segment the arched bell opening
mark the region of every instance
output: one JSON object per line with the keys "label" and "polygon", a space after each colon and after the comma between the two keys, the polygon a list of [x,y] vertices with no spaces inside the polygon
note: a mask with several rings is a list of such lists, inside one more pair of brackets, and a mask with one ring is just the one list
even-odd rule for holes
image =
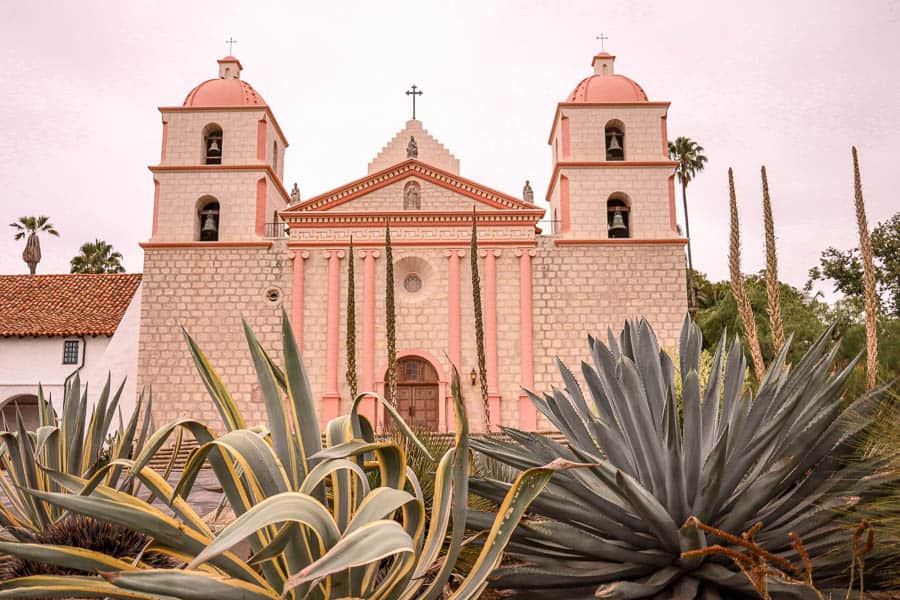
{"label": "arched bell opening", "polygon": [[203,134],[203,152],[204,164],[211,165],[217,165],[222,164],[223,134],[223,130],[218,124],[210,123],[204,127]]}
{"label": "arched bell opening", "polygon": [[197,221],[197,234],[196,239],[203,242],[214,242],[219,240],[221,219],[219,202],[215,198],[207,197],[202,199],[198,202]]}
{"label": "arched bell opening", "polygon": [[619,193],[615,193],[608,198],[607,203],[607,224],[608,238],[612,239],[619,238],[627,238],[631,237],[630,203],[626,195]]}
{"label": "arched bell opening", "polygon": [[625,160],[625,130],[624,123],[616,119],[608,122],[605,127],[605,156],[607,161],[621,161]]}

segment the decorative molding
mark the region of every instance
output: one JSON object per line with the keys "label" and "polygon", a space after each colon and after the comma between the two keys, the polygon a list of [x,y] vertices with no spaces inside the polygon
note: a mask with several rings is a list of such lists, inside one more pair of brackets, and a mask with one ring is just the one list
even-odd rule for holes
{"label": "decorative molding", "polygon": [[292,260],[299,258],[306,261],[310,256],[310,252],[301,250],[294,250],[292,253]]}
{"label": "decorative molding", "polygon": [[678,163],[677,161],[666,160],[654,161],[628,161],[623,161],[561,161],[554,164],[550,182],[544,198],[549,202],[557,181],[559,180],[561,169],[603,169],[612,168],[616,169],[623,168],[662,168],[674,170]]}
{"label": "decorative molding", "polygon": [[[445,241],[437,240],[392,240],[392,246],[397,247],[405,246],[410,247],[438,247],[459,246],[462,240],[449,240]],[[288,248],[334,248],[338,243],[333,240],[319,241],[292,240],[288,242]],[[483,241],[478,245],[487,246],[537,246],[537,240],[495,240]],[[381,248],[385,246],[383,241],[354,241],[354,247],[374,247]]]}
{"label": "decorative molding", "polygon": [[526,203],[516,198],[459,176],[426,164],[414,159],[410,159],[389,168],[354,181],[294,206],[284,212],[288,213],[327,210],[385,186],[414,175],[432,183],[496,208],[507,209],[541,210],[537,206]]}
{"label": "decorative molding", "polygon": [[290,204],[290,196],[270,164],[266,163],[260,163],[256,164],[234,165],[159,165],[149,166],[147,169],[154,173],[165,172],[209,172],[232,171],[257,171],[261,170],[266,172],[275,185],[286,205]]}
{"label": "decorative molding", "polygon": [[685,238],[653,239],[615,238],[617,239],[562,239],[554,240],[554,244],[558,246],[569,245],[577,246],[598,245],[684,245],[689,241]]}
{"label": "decorative molding", "polygon": [[[460,226],[471,227],[472,213],[464,211],[448,212],[443,211],[371,212],[330,212],[312,212],[296,213],[289,209],[279,213],[291,229],[335,227],[355,227],[384,228],[388,220],[392,228],[417,227],[424,225],[439,226]],[[476,222],[481,226],[500,226],[512,224],[532,225],[538,222],[544,213],[543,209],[535,210],[496,211],[476,213]]]}

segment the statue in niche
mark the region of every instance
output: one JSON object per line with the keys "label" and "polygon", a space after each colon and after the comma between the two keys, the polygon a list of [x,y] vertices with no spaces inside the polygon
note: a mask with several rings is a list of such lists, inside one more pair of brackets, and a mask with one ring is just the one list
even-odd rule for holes
{"label": "statue in niche", "polygon": [[404,210],[416,210],[420,209],[420,200],[419,196],[420,188],[418,183],[414,182],[408,182],[404,189]]}
{"label": "statue in niche", "polygon": [[292,189],[290,193],[291,202],[296,203],[300,201],[300,193],[299,188],[297,183],[295,182]]}
{"label": "statue in niche", "polygon": [[523,189],[523,197],[524,201],[533,204],[534,202],[534,193],[530,185],[530,181],[526,179],[525,185]]}
{"label": "statue in niche", "polygon": [[418,147],[415,138],[411,135],[407,148],[407,158],[413,158],[413,159],[418,157]]}

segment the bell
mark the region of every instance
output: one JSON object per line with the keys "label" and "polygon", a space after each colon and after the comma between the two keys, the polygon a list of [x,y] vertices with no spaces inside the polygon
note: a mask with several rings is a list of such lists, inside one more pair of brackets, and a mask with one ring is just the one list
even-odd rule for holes
{"label": "bell", "polygon": [[616,210],[613,216],[612,224],[609,227],[609,233],[622,233],[627,232],[627,227],[625,224],[623,216],[621,211]]}
{"label": "bell", "polygon": [[209,152],[220,152],[220,148],[216,140],[214,139],[210,141],[210,143],[208,149]]}
{"label": "bell", "polygon": [[217,232],[217,225],[214,218],[212,214],[207,214],[202,228],[202,232]]}
{"label": "bell", "polygon": [[608,148],[609,151],[622,150],[622,146],[620,144],[618,140],[618,135],[612,134],[610,142]]}

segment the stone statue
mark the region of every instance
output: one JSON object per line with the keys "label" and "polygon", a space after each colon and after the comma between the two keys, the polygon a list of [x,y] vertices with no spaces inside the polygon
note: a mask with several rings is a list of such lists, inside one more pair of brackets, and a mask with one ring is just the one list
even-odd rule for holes
{"label": "stone statue", "polygon": [[407,158],[413,158],[413,159],[418,157],[418,147],[415,138],[411,135],[407,148]]}
{"label": "stone statue", "polygon": [[292,189],[290,193],[291,202],[296,203],[300,201],[300,193],[299,188],[297,183],[295,182]]}
{"label": "stone statue", "polygon": [[419,193],[419,185],[414,182],[410,182],[405,186],[404,193],[404,210],[417,210],[420,208]]}
{"label": "stone statue", "polygon": [[525,185],[523,189],[523,197],[524,201],[533,204],[534,202],[534,193],[532,189],[528,180],[526,180]]}

